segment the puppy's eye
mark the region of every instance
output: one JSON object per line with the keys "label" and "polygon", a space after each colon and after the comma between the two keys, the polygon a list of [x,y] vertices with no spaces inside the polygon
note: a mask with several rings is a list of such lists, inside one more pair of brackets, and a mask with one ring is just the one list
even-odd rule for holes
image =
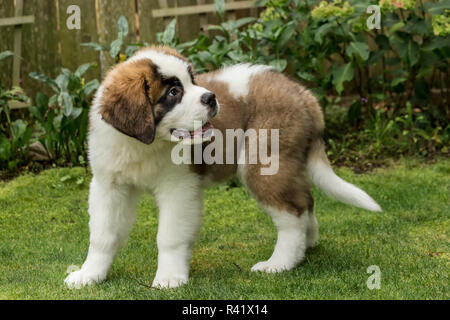
{"label": "puppy's eye", "polygon": [[168,96],[172,97],[176,96],[179,92],[179,89],[176,87],[172,87],[168,92]]}

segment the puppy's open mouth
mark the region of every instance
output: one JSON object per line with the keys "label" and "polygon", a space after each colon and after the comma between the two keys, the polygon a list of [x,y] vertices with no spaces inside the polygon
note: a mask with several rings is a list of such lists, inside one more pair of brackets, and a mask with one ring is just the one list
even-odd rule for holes
{"label": "puppy's open mouth", "polygon": [[192,131],[185,129],[171,129],[170,132],[172,137],[179,141],[181,141],[186,144],[190,144],[197,143],[205,141],[209,141],[213,135],[213,131],[214,127],[210,122],[206,122],[203,126],[199,128]]}

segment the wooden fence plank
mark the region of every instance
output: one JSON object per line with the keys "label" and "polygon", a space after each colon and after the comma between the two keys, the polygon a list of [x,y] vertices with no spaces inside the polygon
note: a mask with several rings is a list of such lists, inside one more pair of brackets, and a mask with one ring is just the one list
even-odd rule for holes
{"label": "wooden fence plank", "polygon": [[[166,9],[170,7],[173,7],[173,3],[170,3],[170,5],[168,0],[158,0],[158,4],[161,9]],[[164,17],[162,17],[163,19],[163,23],[165,27],[168,23],[169,23],[170,19],[169,15]]]}
{"label": "wooden fence plank", "polygon": [[164,23],[162,18],[154,18],[152,15],[152,9],[159,8],[159,7],[154,1],[144,0],[138,0],[139,25],[140,41],[145,42],[152,44],[156,42],[156,33],[160,32],[164,30]]}
{"label": "wooden fence plank", "polygon": [[[214,4],[204,4],[206,5],[201,5],[182,7],[175,8],[157,9],[152,10],[153,17],[163,17],[185,15],[191,15],[203,13],[213,12],[217,11]],[[228,3],[226,5],[226,10],[236,10],[253,8],[256,2],[256,1],[252,0],[250,1],[239,1]]]}
{"label": "wooden fence plank", "polygon": [[[14,50],[13,65],[12,86],[20,86],[20,70],[21,66],[22,44],[22,31],[23,25],[14,25]],[[15,0],[15,16],[18,17],[22,16],[23,12],[23,0]]]}
{"label": "wooden fence plank", "polygon": [[[178,34],[179,38],[183,41],[188,41],[196,38],[201,30],[200,27],[200,18],[198,14],[193,16],[180,16],[177,18]],[[192,6],[197,4],[197,0],[178,0],[178,7]]]}
{"label": "wooden fence plank", "polygon": [[[127,42],[136,42],[135,6],[135,0],[129,0],[113,1],[109,0],[95,0],[97,17],[97,30],[100,43],[108,45],[117,38],[117,22],[120,16],[126,16],[129,26],[129,34],[127,38]],[[113,65],[113,61],[108,52],[102,52],[100,55],[101,70],[102,74],[105,74],[109,67]]]}
{"label": "wooden fence plank", "polygon": [[51,77],[55,77],[60,71],[61,60],[58,51],[58,42],[57,19],[56,1],[26,0],[24,3],[24,15],[35,15],[35,23],[24,25],[22,31],[22,52],[21,75],[22,85],[28,95],[33,96],[38,91],[43,91],[51,94],[51,90],[39,82],[29,77],[29,73],[34,71],[44,73]]}
{"label": "wooden fence plank", "polygon": [[[236,12],[233,10],[228,12],[227,11],[226,16],[227,20],[236,20]],[[226,0],[226,3],[228,7],[231,5],[232,5],[236,2],[233,0]]]}
{"label": "wooden fence plank", "polygon": [[[13,51],[13,32],[14,28],[11,26],[2,26],[0,29],[0,52],[8,50]],[[0,83],[5,87],[10,87],[12,82],[12,58],[6,58],[0,62],[0,70],[1,68],[0,77]],[[0,7],[0,18],[9,18],[14,16],[14,0],[2,0],[2,4]]]}
{"label": "wooden fence plank", "polygon": [[[206,31],[206,29],[208,22],[208,18],[206,14],[205,13],[201,13],[200,15],[199,13],[200,21],[200,27],[202,31]],[[205,0],[197,0],[197,4],[199,5],[203,5],[206,4]]]}
{"label": "wooden fence plank", "polygon": [[[91,0],[77,0],[76,3],[80,8],[81,29],[77,30],[77,29],[70,30],[67,26],[67,20],[69,16],[67,13],[67,9],[70,5],[74,4],[74,0],[59,0],[59,6],[60,45],[61,55],[61,62],[62,66],[71,70],[75,71],[78,66],[84,63],[95,63],[99,64],[99,53],[87,47],[81,46],[82,43],[93,42],[98,42],[95,8],[95,2]],[[87,72],[85,76],[88,80],[95,78],[99,78],[100,74],[100,68],[94,69],[93,68]]]}
{"label": "wooden fence plank", "polygon": [[28,16],[21,16],[8,18],[4,18],[0,19],[0,27],[5,26],[10,26],[21,25],[25,24],[34,23],[35,17],[32,15]]}

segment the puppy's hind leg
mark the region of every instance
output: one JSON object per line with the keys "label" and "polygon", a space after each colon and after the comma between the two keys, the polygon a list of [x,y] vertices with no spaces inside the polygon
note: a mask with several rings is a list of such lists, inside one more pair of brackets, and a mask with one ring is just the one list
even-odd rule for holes
{"label": "puppy's hind leg", "polygon": [[251,271],[263,271],[269,273],[274,273],[292,269],[303,260],[307,246],[307,233],[309,222],[309,216],[307,211],[298,216],[288,212],[268,207],[266,210],[271,217],[278,232],[277,241],[272,256],[266,261],[259,262],[252,267]]}
{"label": "puppy's hind leg", "polygon": [[94,176],[90,186],[89,205],[90,223],[89,221],[90,233],[90,244],[88,254],[86,259],[80,270],[71,273],[65,280],[66,285],[70,288],[74,288],[78,289],[86,285],[90,285],[105,280],[114,258],[120,246],[124,243],[133,224],[135,217],[136,205],[138,198],[138,193],[132,187],[126,186],[119,186],[113,185],[109,180],[100,180]]}
{"label": "puppy's hind leg", "polygon": [[279,172],[274,175],[260,175],[259,166],[246,165],[240,169],[240,177],[251,192],[270,216],[277,230],[277,241],[272,256],[266,261],[259,262],[252,267],[251,271],[262,271],[270,273],[280,272],[286,270],[291,270],[304,259],[306,249],[317,239],[317,228],[315,228],[309,212],[313,210],[313,199],[309,189],[309,185],[305,178],[301,167],[293,168],[280,161]]}

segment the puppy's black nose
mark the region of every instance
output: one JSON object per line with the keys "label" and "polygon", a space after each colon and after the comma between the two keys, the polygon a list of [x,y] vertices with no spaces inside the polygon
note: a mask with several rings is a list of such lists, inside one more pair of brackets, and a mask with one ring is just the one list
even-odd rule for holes
{"label": "puppy's black nose", "polygon": [[211,107],[209,108],[214,109],[217,107],[217,103],[215,94],[210,92],[206,93],[201,96],[201,103],[206,106]]}

